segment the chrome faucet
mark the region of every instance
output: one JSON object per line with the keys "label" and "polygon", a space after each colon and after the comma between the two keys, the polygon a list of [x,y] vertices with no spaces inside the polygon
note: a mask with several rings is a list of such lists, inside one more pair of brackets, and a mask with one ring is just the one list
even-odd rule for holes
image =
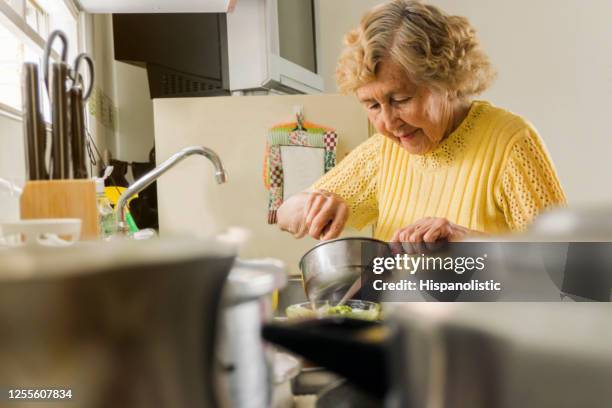
{"label": "chrome faucet", "polygon": [[126,206],[130,198],[144,189],[185,158],[192,155],[200,155],[209,159],[215,167],[215,178],[218,184],[225,183],[227,178],[226,174],[219,156],[212,150],[202,146],[191,146],[183,149],[166,160],[158,166],[137,180],[122,193],[118,200],[115,212],[117,219],[120,233],[127,234],[128,228],[125,217]]}

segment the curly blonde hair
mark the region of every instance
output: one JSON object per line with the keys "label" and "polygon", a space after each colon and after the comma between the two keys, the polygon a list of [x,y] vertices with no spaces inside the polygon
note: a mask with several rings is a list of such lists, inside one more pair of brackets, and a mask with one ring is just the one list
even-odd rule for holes
{"label": "curly blonde hair", "polygon": [[444,90],[459,98],[468,98],[485,91],[495,78],[495,72],[490,63],[488,57],[482,49],[474,29],[466,18],[447,14],[436,7],[412,0],[393,0],[374,8],[362,17],[359,27],[349,32],[345,37],[345,48],[339,59],[336,72],[337,83],[341,92],[346,93],[355,92],[359,87],[376,79],[376,67],[382,59],[389,58],[403,67],[414,82],[439,90]]}

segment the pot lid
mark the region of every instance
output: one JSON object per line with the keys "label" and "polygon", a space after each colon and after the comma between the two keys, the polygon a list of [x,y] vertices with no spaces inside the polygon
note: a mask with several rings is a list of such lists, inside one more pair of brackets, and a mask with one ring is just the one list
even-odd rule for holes
{"label": "pot lid", "polygon": [[59,278],[96,273],[103,270],[125,268],[132,266],[153,265],[178,262],[191,259],[236,257],[237,247],[211,239],[197,239],[191,238],[157,238],[149,240],[137,241],[126,239],[118,239],[110,242],[90,241],[78,242],[68,247],[53,247],[31,246],[12,248],[0,248],[0,282],[20,280]]}

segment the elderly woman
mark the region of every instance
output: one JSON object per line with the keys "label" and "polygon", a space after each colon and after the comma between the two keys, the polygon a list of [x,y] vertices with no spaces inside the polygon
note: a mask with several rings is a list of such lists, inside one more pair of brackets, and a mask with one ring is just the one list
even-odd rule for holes
{"label": "elderly woman", "polygon": [[447,15],[436,7],[409,0],[394,0],[376,7],[364,16],[359,27],[345,37],[346,46],[336,70],[340,91],[354,93],[362,104],[378,133],[360,145],[310,189],[287,200],[278,211],[278,225],[298,238],[307,234],[318,239],[330,239],[338,236],[346,225],[360,228],[375,222],[375,237],[386,241],[431,242],[442,239],[459,240],[471,234],[494,234],[525,230],[539,213],[548,208],[565,204],[566,199],[550,158],[535,128],[523,118],[489,103],[471,99],[491,85],[494,72],[469,22],[463,17]]}

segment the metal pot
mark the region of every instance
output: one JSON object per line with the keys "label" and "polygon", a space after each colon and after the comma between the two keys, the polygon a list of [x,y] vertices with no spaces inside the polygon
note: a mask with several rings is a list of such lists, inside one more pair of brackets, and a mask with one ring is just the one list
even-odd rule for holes
{"label": "metal pot", "polygon": [[320,243],[308,251],[301,259],[299,264],[304,280],[304,287],[309,300],[328,300],[335,302],[339,302],[351,287],[371,266],[373,258],[391,256],[391,251],[387,243],[371,238],[353,237],[349,238],[341,238]]}
{"label": "metal pot", "polygon": [[591,207],[565,208],[555,209],[544,213],[538,217],[529,229],[529,236],[533,239],[537,239],[542,241],[559,242],[577,242],[581,241],[594,242],[608,242],[612,241],[612,206],[593,206]]}
{"label": "metal pot", "polygon": [[551,408],[585,406],[596,408],[608,407],[612,396],[612,350],[609,345],[612,332],[610,317],[612,309],[608,303],[490,303],[486,305],[463,303],[399,303],[390,309],[388,321],[382,325],[338,319],[328,319],[269,325],[264,330],[265,338],[340,374],[374,398],[379,398],[384,407],[497,408],[523,407]]}
{"label": "metal pot", "polygon": [[[537,218],[528,231],[523,234],[487,239],[491,242],[482,246],[497,247],[497,251],[489,251],[489,262],[493,268],[514,284],[513,292],[526,301],[558,301],[562,298],[566,300],[589,301],[612,301],[612,208],[604,206],[595,207],[561,208],[546,212]],[[512,294],[510,285],[505,285],[508,293]],[[517,295],[513,297],[499,300],[517,300]]]}
{"label": "metal pot", "polygon": [[599,408],[607,407],[612,397],[612,350],[608,344],[612,334],[610,319],[612,309],[609,304],[593,303],[494,303],[484,304],[454,303],[416,304],[398,304],[392,312],[391,323],[398,327],[403,346],[392,361],[393,391],[388,396],[388,406],[431,406],[461,408],[509,407],[568,408],[578,405]]}
{"label": "metal pot", "polygon": [[237,260],[229,275],[223,296],[224,309],[221,323],[218,354],[217,354],[220,385],[229,399],[224,404],[237,408],[249,407],[266,408],[271,406],[273,382],[273,349],[265,343],[261,336],[261,328],[273,318],[272,295],[275,290],[285,286],[287,273],[284,265],[281,261],[270,259],[262,260]]}
{"label": "metal pot", "polygon": [[37,387],[71,389],[73,398],[70,402],[64,400],[47,406],[98,407],[218,407],[213,374],[214,339],[222,287],[234,261],[234,249],[212,241],[159,239],[145,242],[123,241],[101,244],[79,244],[66,248],[27,247],[0,251],[0,360],[0,382],[3,386],[25,389]]}

